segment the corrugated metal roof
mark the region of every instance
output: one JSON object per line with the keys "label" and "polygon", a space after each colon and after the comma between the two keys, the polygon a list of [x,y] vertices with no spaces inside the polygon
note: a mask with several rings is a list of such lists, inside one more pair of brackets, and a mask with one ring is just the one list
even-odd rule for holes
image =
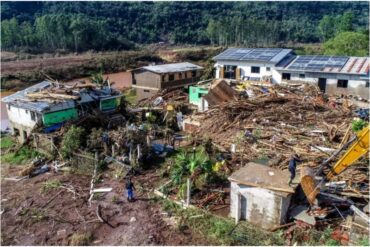
{"label": "corrugated metal roof", "polygon": [[2,99],[3,102],[9,104],[25,109],[28,109],[33,111],[42,112],[48,110],[55,111],[74,107],[75,105],[74,101],[72,100],[65,101],[53,104],[49,102],[39,100],[35,101],[31,101],[26,95],[28,93],[38,92],[51,86],[51,82],[47,81],[42,82],[34,85],[25,89],[3,98]]}
{"label": "corrugated metal roof", "polygon": [[32,100],[26,96],[28,92],[29,93],[39,92],[39,91],[50,88],[52,85],[52,83],[48,81],[44,81],[39,83],[1,99],[5,103],[25,109],[27,109],[38,112],[53,111],[57,111],[61,110],[75,107],[77,103],[85,103],[95,101],[104,98],[112,96],[112,89],[106,87],[102,89],[97,89],[91,90],[83,89],[79,91],[80,99],[76,101],[72,100],[65,100],[58,102],[53,103],[42,99]]}
{"label": "corrugated metal roof", "polygon": [[184,63],[179,63],[167,64],[159,65],[145,66],[141,68],[147,70],[154,72],[155,73],[162,73],[177,72],[181,72],[186,71],[203,69],[203,67],[187,62],[182,62]]}
{"label": "corrugated metal roof", "polygon": [[229,48],[212,59],[216,60],[220,60],[243,61],[248,61],[269,62],[275,64],[279,62],[289,54],[292,53],[292,49],[272,48]]}

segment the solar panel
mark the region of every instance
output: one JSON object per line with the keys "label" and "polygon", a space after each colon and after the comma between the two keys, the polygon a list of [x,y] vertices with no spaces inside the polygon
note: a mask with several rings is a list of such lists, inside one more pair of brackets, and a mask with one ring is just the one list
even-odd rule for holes
{"label": "solar panel", "polygon": [[[265,62],[269,61],[276,62],[280,61],[286,55],[291,51],[278,48],[258,48],[254,49],[246,48],[230,48],[228,49],[222,53],[216,56],[215,59],[219,59],[221,60],[223,59],[247,61],[249,60],[254,61],[261,61]],[[282,51],[284,51],[282,55],[284,55],[282,57],[278,55],[280,55]]]}
{"label": "solar panel", "polygon": [[326,68],[342,68],[345,64],[349,58],[348,57],[338,56],[314,56],[310,55],[308,56],[302,56],[297,58],[289,67],[290,69],[305,70],[321,71],[325,69]]}

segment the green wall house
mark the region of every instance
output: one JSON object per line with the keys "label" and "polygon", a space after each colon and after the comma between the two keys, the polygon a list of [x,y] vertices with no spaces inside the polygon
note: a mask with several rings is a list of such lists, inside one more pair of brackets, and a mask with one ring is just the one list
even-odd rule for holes
{"label": "green wall house", "polygon": [[72,108],[63,110],[59,111],[51,112],[44,113],[42,117],[43,123],[46,127],[52,126],[52,125],[64,122],[70,120],[77,119],[78,117],[78,112],[76,108]]}
{"label": "green wall house", "polygon": [[201,103],[201,99],[204,95],[208,94],[209,89],[201,86],[190,86],[189,89],[189,103],[197,105]]}

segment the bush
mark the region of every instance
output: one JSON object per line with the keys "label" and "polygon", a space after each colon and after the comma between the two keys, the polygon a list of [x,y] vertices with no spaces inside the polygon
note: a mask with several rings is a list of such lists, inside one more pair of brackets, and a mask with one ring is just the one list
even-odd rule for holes
{"label": "bush", "polygon": [[91,243],[92,239],[92,234],[89,232],[85,233],[77,233],[73,234],[70,238],[70,245],[75,246],[87,246]]}
{"label": "bush", "polygon": [[7,136],[3,135],[5,136],[2,135],[0,141],[0,148],[2,149],[6,149],[12,147],[14,144],[13,138],[11,136]]}
{"label": "bush", "polygon": [[361,119],[357,119],[359,120],[354,120],[352,123],[352,130],[355,132],[357,132],[363,129],[368,123],[365,121]]}
{"label": "bush", "polygon": [[12,164],[23,164],[32,159],[38,156],[43,156],[35,150],[31,149],[30,148],[25,146],[25,147],[20,148],[17,152],[13,153],[8,153],[1,156],[1,162]]}
{"label": "bush", "polygon": [[63,158],[67,158],[71,156],[71,154],[75,151],[81,146],[82,142],[82,138],[84,133],[84,129],[83,128],[72,125],[68,131],[65,134],[62,141],[61,153],[63,157]]}

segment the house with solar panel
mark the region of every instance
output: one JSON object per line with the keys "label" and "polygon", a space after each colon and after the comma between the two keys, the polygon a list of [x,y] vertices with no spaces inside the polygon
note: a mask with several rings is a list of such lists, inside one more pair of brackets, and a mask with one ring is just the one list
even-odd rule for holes
{"label": "house with solar panel", "polygon": [[187,62],[177,63],[158,65],[145,66],[131,71],[132,75],[132,87],[136,89],[136,95],[138,100],[149,98],[154,95],[160,90],[172,88],[176,88],[187,87],[196,84],[200,79],[202,73],[203,67]]}
{"label": "house with solar panel", "polygon": [[305,82],[315,84],[325,93],[332,94],[356,95],[369,100],[369,57],[327,56],[297,56],[292,49],[266,48],[229,48],[213,58],[216,62],[214,66],[216,71],[215,77],[233,80],[250,80],[254,81],[259,80],[269,81],[273,83],[292,82]]}
{"label": "house with solar panel", "polygon": [[272,81],[278,83],[279,81],[274,81],[276,71],[276,67],[289,63],[295,56],[292,49],[266,48],[230,48],[213,58],[216,62],[215,66],[216,70],[216,78],[221,79],[244,80],[261,80],[267,78],[271,78]]}
{"label": "house with solar panel", "polygon": [[278,72],[275,77],[276,81],[308,82],[316,85],[324,92],[331,94],[356,95],[369,100],[369,58],[367,57],[326,56],[296,56],[289,64],[275,68]]}

